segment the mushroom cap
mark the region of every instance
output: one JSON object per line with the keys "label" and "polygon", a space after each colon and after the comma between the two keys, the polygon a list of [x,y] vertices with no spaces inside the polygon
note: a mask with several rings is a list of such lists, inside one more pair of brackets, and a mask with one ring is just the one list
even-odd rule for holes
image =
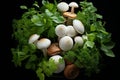
{"label": "mushroom cap", "polygon": [[71,2],[70,4],[69,2],[69,7],[73,7],[78,8],[79,7],[77,3],[75,2]]}
{"label": "mushroom cap", "polygon": [[32,34],[34,35],[31,35],[28,42],[29,44],[33,43],[37,40],[39,39],[40,35],[36,34]]}
{"label": "mushroom cap", "polygon": [[73,80],[79,75],[80,71],[80,69],[74,64],[69,64],[71,65],[66,65],[66,66],[64,70],[64,75],[67,79],[72,80]]}
{"label": "mushroom cap", "polygon": [[56,35],[60,37],[62,37],[66,35],[66,26],[64,24],[60,24],[56,26],[55,31]]}
{"label": "mushroom cap", "polygon": [[50,46],[51,42],[50,40],[46,38],[43,38],[39,40],[39,42],[38,40],[36,45],[38,49],[42,49],[47,48]]}
{"label": "mushroom cap", "polygon": [[78,33],[83,34],[84,32],[84,26],[80,20],[74,19],[73,22],[73,26]]}
{"label": "mushroom cap", "polygon": [[74,37],[75,44],[76,43],[78,43],[81,47],[83,45],[84,41],[82,37],[81,36],[78,36]]}
{"label": "mushroom cap", "polygon": [[58,54],[61,52],[61,48],[60,50],[59,45],[58,43],[53,43],[48,47],[47,52],[49,56],[52,56]]}
{"label": "mushroom cap", "polygon": [[[55,56],[52,56],[48,59],[50,60],[54,60],[55,63],[57,67],[57,70],[53,73],[59,73],[63,71],[65,67],[65,62],[62,56],[58,55],[53,55]],[[62,63],[61,61],[62,59]],[[61,60],[60,61],[60,59],[61,59]]]}
{"label": "mushroom cap", "polygon": [[68,12],[64,12],[63,15],[64,17],[68,17],[73,19],[77,17],[78,16],[74,13]]}
{"label": "mushroom cap", "polygon": [[77,32],[76,31],[73,27],[74,26],[69,26],[71,25],[67,26],[67,28],[66,35],[72,37],[76,36]]}
{"label": "mushroom cap", "polygon": [[73,39],[72,38],[68,36],[66,36],[62,37],[59,41],[59,47],[62,49],[60,50],[66,51],[70,50],[73,46]]}
{"label": "mushroom cap", "polygon": [[57,7],[59,11],[64,12],[69,10],[69,5],[65,2],[60,2],[57,6]]}

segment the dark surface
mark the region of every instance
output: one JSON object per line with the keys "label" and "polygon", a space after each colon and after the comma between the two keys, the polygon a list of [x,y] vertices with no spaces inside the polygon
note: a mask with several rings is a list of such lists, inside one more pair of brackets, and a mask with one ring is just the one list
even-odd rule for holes
{"label": "dark surface", "polygon": [[[16,68],[12,62],[11,63],[12,58],[11,51],[10,53],[10,48],[14,46],[14,40],[11,39],[12,29],[12,22],[13,18],[19,18],[22,13],[22,10],[18,7],[23,4],[30,6],[34,0],[18,0],[6,1],[5,0],[0,3],[1,5],[0,10],[1,16],[0,20],[2,25],[0,27],[1,28],[0,31],[2,35],[2,36],[0,39],[2,39],[2,41],[0,41],[2,45],[0,49],[0,66],[1,66],[0,70],[1,74],[0,76],[0,80],[4,80],[8,79],[13,80],[38,80],[35,73],[33,71],[27,70],[21,67],[22,68]],[[120,66],[119,67],[120,60],[120,52],[119,50],[120,46],[119,37],[120,32],[119,29],[120,25],[119,18],[120,15],[117,13],[120,11],[118,5],[119,7],[118,2],[114,1],[116,0],[90,0],[88,1],[92,1],[94,5],[98,9],[98,13],[102,14],[105,22],[106,20],[106,28],[108,32],[112,33],[112,39],[115,43],[116,41],[116,45],[113,49],[114,52],[116,56],[115,58],[105,57],[105,63],[104,61],[105,66],[104,67],[99,74],[97,74],[93,75],[89,78],[85,76],[80,76],[76,79],[83,80],[119,80],[120,73],[119,75],[120,69],[119,70]],[[65,78],[63,76],[59,75],[59,78],[52,77],[50,78],[45,78],[48,80],[61,80],[59,79],[65,80]],[[69,2],[73,0],[63,0]],[[81,0],[75,0],[74,1],[78,2]],[[49,1],[52,2],[52,0]]]}

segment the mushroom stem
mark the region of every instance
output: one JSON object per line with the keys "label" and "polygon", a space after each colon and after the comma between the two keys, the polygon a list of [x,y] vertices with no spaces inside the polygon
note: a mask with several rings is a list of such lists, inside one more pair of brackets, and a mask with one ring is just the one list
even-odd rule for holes
{"label": "mushroom stem", "polygon": [[72,25],[72,23],[73,19],[69,17],[67,17],[66,25]]}
{"label": "mushroom stem", "polygon": [[74,13],[74,7],[71,7],[71,13]]}
{"label": "mushroom stem", "polygon": [[47,57],[47,49],[45,48],[43,49],[42,50],[44,57]]}

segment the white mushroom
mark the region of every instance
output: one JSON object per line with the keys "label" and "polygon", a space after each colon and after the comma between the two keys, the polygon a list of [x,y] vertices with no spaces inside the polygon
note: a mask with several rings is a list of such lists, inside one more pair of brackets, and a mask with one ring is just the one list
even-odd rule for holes
{"label": "white mushroom", "polygon": [[73,37],[77,35],[77,33],[75,29],[74,30],[73,26],[69,26],[71,25],[67,26],[66,33],[67,36]]}
{"label": "white mushroom", "polygon": [[71,49],[73,46],[73,39],[72,38],[68,36],[65,36],[61,38],[59,42],[59,46],[63,51],[67,51]]}
{"label": "white mushroom", "polygon": [[50,56],[49,61],[51,60],[55,60],[54,61],[57,67],[57,70],[53,73],[59,73],[63,71],[65,67],[65,62],[62,56],[58,55],[55,55],[51,57]]}
{"label": "white mushroom", "polygon": [[56,35],[60,38],[66,35],[66,26],[64,24],[60,24],[56,26],[55,31]]}
{"label": "white mushroom", "polygon": [[57,6],[58,10],[62,12],[64,12],[68,10],[69,10],[69,5],[65,2],[60,2]]}
{"label": "white mushroom", "polygon": [[69,2],[69,7],[71,7],[71,13],[74,13],[74,8],[78,8],[79,7],[77,3],[75,2],[71,2],[70,4]]}
{"label": "white mushroom", "polygon": [[83,45],[84,41],[82,37],[81,36],[77,36],[75,37],[74,38],[75,44],[79,44],[81,47]]}
{"label": "white mushroom", "polygon": [[51,41],[50,40],[46,38],[43,38],[39,40],[39,42],[38,40],[36,45],[37,47],[37,48],[42,50],[43,52],[44,57],[48,56],[47,55],[47,48],[51,45]]}
{"label": "white mushroom", "polygon": [[82,22],[80,20],[74,19],[73,22],[73,26],[78,33],[83,34],[84,32],[84,26]]}
{"label": "white mushroom", "polygon": [[39,39],[40,35],[36,34],[32,34],[34,35],[31,35],[28,42],[29,44],[34,43]]}

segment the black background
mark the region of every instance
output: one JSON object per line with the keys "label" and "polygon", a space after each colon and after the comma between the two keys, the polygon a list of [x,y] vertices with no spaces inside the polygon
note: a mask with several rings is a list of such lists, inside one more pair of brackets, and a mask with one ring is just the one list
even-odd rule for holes
{"label": "black background", "polygon": [[[1,68],[0,72],[1,72],[0,76],[0,80],[10,79],[13,80],[38,80],[38,79],[33,71],[24,69],[23,67],[17,67],[17,69],[11,61],[12,59],[11,51],[10,53],[10,48],[14,46],[14,40],[11,39],[12,29],[12,22],[13,18],[18,18],[22,15],[23,11],[19,8],[19,6],[24,4],[28,6],[31,6],[34,1],[35,0],[11,0],[7,1],[5,0],[0,2],[0,17],[0,32],[2,35],[2,37],[0,37],[1,48],[0,49],[0,70]],[[119,40],[120,34],[120,29],[119,31],[120,24],[119,20],[120,18],[119,10],[120,12],[119,6],[120,4],[115,0],[88,0],[92,2],[93,2],[94,6],[99,10],[97,12],[102,15],[103,15],[103,20],[106,21],[106,30],[111,33],[112,33],[112,39],[116,44],[116,45],[113,49],[114,52],[116,56],[115,58],[105,57],[104,63],[105,65],[104,67],[99,74],[96,74],[92,76],[89,78],[82,76],[81,76],[76,79],[83,80],[120,80],[118,79],[120,75],[119,73],[120,71],[119,67],[120,68],[119,64],[120,62],[120,50],[119,52],[120,44],[120,38]],[[61,79],[65,80],[63,76],[62,78],[48,78],[52,80],[57,80]],[[72,0],[63,0],[64,1],[68,2],[68,3],[72,1]],[[73,1],[79,2],[81,0],[73,0]],[[41,0],[39,0],[40,5],[41,4]],[[48,0],[51,2],[54,0]],[[47,78],[46,78],[47,80],[49,79]]]}

